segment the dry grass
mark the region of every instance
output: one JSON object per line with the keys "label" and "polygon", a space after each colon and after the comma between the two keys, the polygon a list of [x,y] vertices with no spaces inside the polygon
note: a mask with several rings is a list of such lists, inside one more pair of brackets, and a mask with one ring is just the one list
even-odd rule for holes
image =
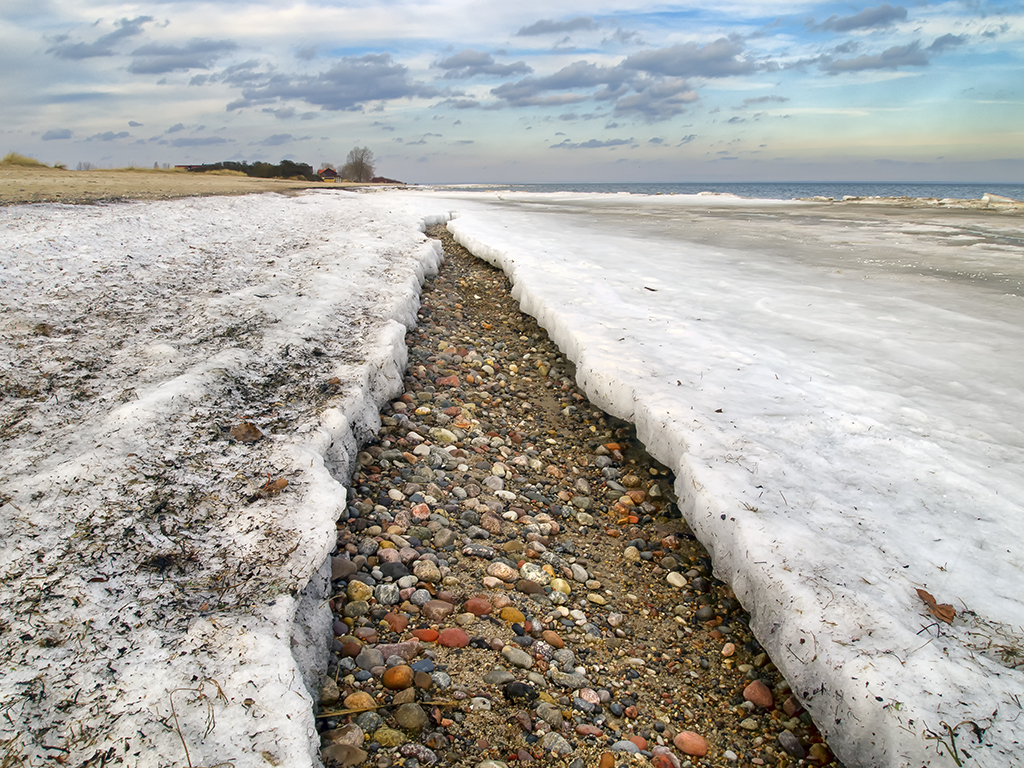
{"label": "dry grass", "polygon": [[0,165],[6,165],[28,167],[48,167],[43,163],[34,158],[30,157],[11,151],[6,154],[0,162]]}

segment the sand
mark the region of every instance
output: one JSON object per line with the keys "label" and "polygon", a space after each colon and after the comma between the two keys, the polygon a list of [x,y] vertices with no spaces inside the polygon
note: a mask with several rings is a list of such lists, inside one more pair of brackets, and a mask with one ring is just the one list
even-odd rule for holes
{"label": "sand", "polygon": [[138,169],[71,171],[53,168],[0,164],[0,205],[49,202],[82,204],[119,200],[159,200],[195,196],[248,194],[269,192],[288,193],[309,188],[350,188],[360,186],[355,184],[255,178],[238,175],[216,175],[208,173],[194,173],[178,170],[154,170]]}

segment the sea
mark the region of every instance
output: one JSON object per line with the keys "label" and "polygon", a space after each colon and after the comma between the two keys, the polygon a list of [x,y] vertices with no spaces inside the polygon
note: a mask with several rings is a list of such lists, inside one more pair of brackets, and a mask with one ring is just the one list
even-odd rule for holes
{"label": "sea", "polygon": [[745,198],[789,200],[816,197],[824,197],[840,200],[844,197],[894,197],[952,199],[979,199],[987,193],[1024,201],[1024,184],[989,183],[903,182],[685,182],[681,183],[558,183],[445,185],[447,189],[467,191],[503,189],[532,193],[558,192],[599,193],[625,193],[647,195],[695,194],[702,192],[730,194]]}

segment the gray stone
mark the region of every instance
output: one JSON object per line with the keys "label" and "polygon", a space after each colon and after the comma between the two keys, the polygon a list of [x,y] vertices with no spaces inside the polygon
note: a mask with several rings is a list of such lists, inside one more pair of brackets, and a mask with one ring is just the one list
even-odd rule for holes
{"label": "gray stone", "polygon": [[516,667],[524,669],[528,669],[532,668],[534,664],[534,660],[530,654],[512,645],[506,645],[502,650],[502,655],[508,663]]}

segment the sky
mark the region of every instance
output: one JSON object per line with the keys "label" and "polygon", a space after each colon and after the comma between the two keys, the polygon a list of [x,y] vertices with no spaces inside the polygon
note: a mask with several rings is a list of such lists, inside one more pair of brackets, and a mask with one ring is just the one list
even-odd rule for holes
{"label": "sky", "polygon": [[378,2],[259,0],[120,2],[105,0],[0,0],[0,89],[3,101],[0,152],[14,151],[68,167],[145,167],[230,160],[341,165],[350,148],[369,147],[383,176],[418,183],[778,181],[956,181],[1020,183],[1024,176],[1024,2],[846,3],[787,0],[732,0],[674,3],[556,0],[482,3],[465,0],[382,0]]}

